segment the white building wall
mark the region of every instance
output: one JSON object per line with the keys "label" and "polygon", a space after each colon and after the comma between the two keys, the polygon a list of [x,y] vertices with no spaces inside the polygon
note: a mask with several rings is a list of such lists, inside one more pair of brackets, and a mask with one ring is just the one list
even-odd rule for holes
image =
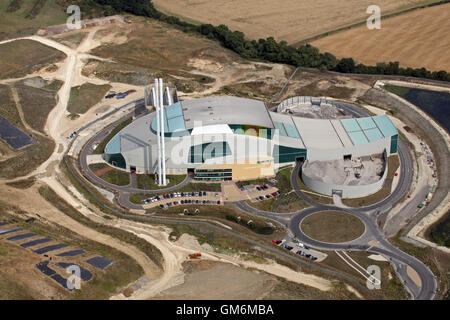
{"label": "white building wall", "polygon": [[323,161],[343,159],[343,156],[351,154],[352,158],[374,154],[381,153],[385,150],[390,150],[390,144],[391,138],[389,137],[369,143],[356,146],[345,148],[327,149],[323,149],[307,148],[307,157],[308,161]]}
{"label": "white building wall", "polygon": [[[331,184],[316,180],[304,174],[304,170],[302,170],[302,180],[304,184],[314,191],[325,195],[332,196],[334,190],[342,191],[342,198],[358,198],[367,196],[379,191],[382,187],[386,178],[388,170],[388,162],[386,156],[385,161],[385,169],[383,175],[380,180],[372,184],[364,185],[358,185],[354,186],[344,185]],[[308,162],[305,162],[304,167],[308,165]]]}

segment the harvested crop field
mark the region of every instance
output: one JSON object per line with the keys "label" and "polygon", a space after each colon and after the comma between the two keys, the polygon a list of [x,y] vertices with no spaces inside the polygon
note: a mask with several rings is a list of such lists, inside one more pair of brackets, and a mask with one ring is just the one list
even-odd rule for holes
{"label": "harvested crop field", "polygon": [[448,4],[417,10],[391,18],[383,19],[380,30],[369,30],[364,26],[337,33],[310,43],[323,51],[329,51],[338,57],[351,56],[358,62],[373,65],[378,62],[389,61],[399,61],[401,66],[406,67],[419,68],[424,67],[432,71],[446,70],[450,72],[450,38],[448,34],[450,27],[450,3]]}
{"label": "harvested crop field", "polygon": [[[284,40],[289,43],[293,43],[330,31],[362,21],[367,19],[366,9],[375,3],[369,0],[348,0],[344,1],[328,0],[306,0],[302,1],[292,0],[273,1],[269,0],[257,0],[239,1],[229,0],[211,1],[189,0],[175,0],[169,1],[153,0],[155,7],[161,11],[181,17],[193,22],[210,23],[214,25],[225,24],[231,29],[244,32],[249,38],[256,39],[272,36],[278,40]],[[396,12],[422,4],[430,3],[438,1],[408,0],[396,1],[380,0],[376,4],[380,6],[383,14]]]}

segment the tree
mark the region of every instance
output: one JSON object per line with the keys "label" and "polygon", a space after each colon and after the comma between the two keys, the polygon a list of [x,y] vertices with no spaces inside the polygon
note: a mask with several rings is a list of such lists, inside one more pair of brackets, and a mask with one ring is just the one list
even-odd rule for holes
{"label": "tree", "polygon": [[355,70],[355,63],[353,59],[351,58],[345,58],[341,59],[337,65],[336,64],[335,71],[336,71],[344,73],[353,73]]}

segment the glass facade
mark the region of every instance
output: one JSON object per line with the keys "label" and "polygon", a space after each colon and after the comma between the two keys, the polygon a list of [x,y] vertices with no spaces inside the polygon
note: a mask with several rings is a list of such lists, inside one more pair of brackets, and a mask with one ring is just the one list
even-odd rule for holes
{"label": "glass facade", "polygon": [[232,180],[232,169],[225,168],[227,169],[196,169],[195,172],[195,180],[204,181],[225,181]]}
{"label": "glass facade", "polygon": [[229,156],[232,154],[230,147],[226,141],[220,142],[214,142],[191,146],[189,153],[188,159],[190,163],[203,163],[208,159],[224,157]]}
{"label": "glass facade", "polygon": [[391,139],[390,154],[397,153],[398,151],[398,134],[393,136],[392,135]]}
{"label": "glass facade", "polygon": [[284,163],[295,162],[297,158],[303,157],[306,161],[307,152],[306,149],[293,148],[277,145],[274,146],[273,156],[275,163]]}
{"label": "glass facade", "polygon": [[121,153],[118,153],[114,154],[105,154],[105,160],[110,164],[113,166],[124,169],[126,169],[126,162],[124,158]]}

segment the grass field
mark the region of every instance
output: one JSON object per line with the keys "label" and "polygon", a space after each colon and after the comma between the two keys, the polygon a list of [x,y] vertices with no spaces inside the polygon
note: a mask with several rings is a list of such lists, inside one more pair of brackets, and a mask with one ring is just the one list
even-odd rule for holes
{"label": "grass field", "polygon": [[[50,156],[54,149],[55,145],[53,141],[47,138],[33,135],[37,142],[17,152],[13,152],[7,147],[1,152],[10,155],[6,160],[0,162],[0,177],[5,178],[13,178],[26,175],[43,162]],[[36,88],[24,86],[22,82],[14,84],[18,90],[20,102],[24,112],[25,119],[30,126],[36,130],[42,131],[48,114],[55,104],[55,93],[60,84],[60,81],[55,81],[48,83],[44,88]],[[0,116],[2,116],[16,126],[26,131],[19,115],[18,110],[13,100],[10,88],[0,84],[0,98],[2,101],[2,108],[0,108]]]}
{"label": "grass field", "polygon": [[126,172],[119,170],[115,169],[104,163],[96,164],[89,165],[89,168],[98,176],[102,179],[109,183],[120,186],[124,186],[130,184],[130,174]]}
{"label": "grass field", "polygon": [[43,137],[34,136],[39,141],[34,144],[29,146],[23,150],[17,153],[17,155],[6,160],[0,162],[0,177],[10,179],[17,177],[23,176],[33,171],[37,167],[50,157],[55,147],[55,143],[51,140]]}
{"label": "grass field", "polygon": [[[405,300],[409,298],[409,295],[397,277],[393,268],[388,262],[381,262],[370,259],[367,257],[372,253],[357,251],[346,251],[352,259],[353,259],[364,268],[366,268],[370,265],[376,265],[380,267],[381,271],[381,290],[372,290],[371,293],[377,298],[383,300]],[[360,282],[361,285],[366,286],[366,280],[361,274],[351,267],[334,252],[330,250],[326,259],[322,262],[323,265],[348,275]]]}
{"label": "grass field", "polygon": [[[193,79],[199,82],[209,82],[208,79],[202,80],[203,76],[195,76],[187,72],[193,68],[189,66],[189,60],[200,55],[208,58],[212,60],[217,60],[225,62],[242,61],[238,56],[222,47],[216,42],[195,34],[188,34],[176,29],[169,25],[156,21],[135,17],[132,30],[126,34],[127,40],[123,43],[106,43],[92,50],[92,54],[102,57],[114,60],[114,62],[124,65],[126,67],[119,69],[110,64],[105,64],[96,71],[101,71],[100,76],[105,77],[111,71],[115,77],[124,77],[125,75],[119,75],[122,69],[135,72],[138,71],[145,77],[161,74],[161,72],[166,72],[178,77],[179,82],[184,78]],[[128,26],[127,29],[116,29],[116,34],[129,30]],[[140,79],[134,79],[135,82]]]}
{"label": "grass field", "polygon": [[60,61],[66,57],[64,53],[35,41],[29,40],[18,40],[0,45],[0,79],[13,78],[18,78],[37,71],[53,63]]}
{"label": "grass field", "polygon": [[[272,36],[278,40],[284,40],[291,44],[317,35],[362,21],[367,19],[366,9],[374,2],[369,0],[349,0],[345,1],[325,0],[306,0],[302,1],[292,0],[275,1],[269,0],[253,0],[237,2],[232,0],[209,1],[195,1],[175,0],[171,1],[155,0],[153,2],[156,8],[163,12],[176,15],[194,22],[210,23],[214,25],[225,24],[233,30],[243,31],[251,39],[265,38]],[[380,6],[383,14],[394,12],[418,5],[438,1],[411,0],[397,1],[379,0],[376,4]]]}
{"label": "grass field", "polygon": [[358,218],[346,213],[335,211],[323,211],[321,212],[315,213],[305,218],[301,224],[301,231],[311,238],[320,241],[332,243],[337,243],[350,241],[359,237],[364,233],[365,227],[363,223]]}
{"label": "grass field", "polygon": [[447,33],[450,28],[450,20],[449,16],[450,4],[446,4],[413,11],[390,18],[382,19],[381,30],[369,30],[364,26],[337,33],[312,42],[312,44],[321,50],[330,52],[338,57],[351,56],[357,61],[366,64],[373,64],[386,61],[399,61],[401,66],[417,68],[424,67],[432,71],[450,70],[450,57],[448,53],[450,49],[450,38]]}
{"label": "grass field", "polygon": [[186,175],[167,175],[166,179],[167,178],[169,182],[166,186],[158,186],[155,182],[155,175],[151,174],[139,174],[136,176],[137,180],[137,186],[139,189],[148,190],[171,187],[178,184],[182,182],[186,177]]}
{"label": "grass field", "polygon": [[[32,9],[37,1],[33,0],[18,1],[14,0],[2,0],[0,3],[0,39],[11,38],[28,35],[32,34],[42,27],[64,23],[68,17],[63,6],[58,5],[58,0],[48,0],[44,1],[44,6],[37,12],[32,13]],[[11,2],[22,3],[12,12],[7,12],[8,7]]]}
{"label": "grass field", "polygon": [[[89,252],[88,255],[99,254],[117,261],[104,271],[99,271],[81,262],[87,255],[71,258],[69,262],[82,263],[82,266],[90,270],[94,276],[89,282],[82,282],[81,290],[76,290],[71,293],[63,289],[52,280],[36,271],[35,264],[45,259],[44,257],[6,241],[2,241],[0,252],[0,264],[2,272],[0,278],[2,285],[0,291],[0,297],[4,299],[17,299],[21,297],[31,299],[49,299],[45,294],[54,291],[48,289],[54,287],[58,295],[51,298],[78,299],[106,299],[117,290],[136,280],[143,275],[143,270],[134,260],[127,255],[111,247],[87,239],[63,227],[42,222],[38,219],[32,224],[25,223],[22,219],[2,212],[0,216],[1,221],[8,221],[28,232],[32,232]],[[28,214],[0,203],[0,208],[20,214]],[[4,275],[9,275],[9,281],[2,282]],[[51,260],[66,261],[67,259],[55,257]],[[64,276],[64,272],[59,273]]]}
{"label": "grass field", "polygon": [[15,103],[12,96],[11,89],[6,85],[0,84],[0,100],[1,102],[0,115],[7,120],[12,124],[17,127],[23,129],[24,125],[22,123]]}
{"label": "grass field", "polygon": [[59,80],[55,80],[53,81],[48,81],[44,87],[40,88],[36,88],[25,84],[25,81],[21,81],[15,84],[19,96],[20,104],[23,110],[25,121],[34,129],[38,131],[43,132],[48,115],[57,103],[56,95],[63,82]]}
{"label": "grass field", "polygon": [[450,299],[450,275],[448,267],[450,263],[450,255],[437,249],[429,247],[421,248],[423,247],[418,247],[404,241],[400,240],[400,232],[388,241],[406,253],[415,257],[427,265],[438,279],[437,278],[438,286],[438,291],[435,299],[439,299],[446,300]]}
{"label": "grass field", "polygon": [[75,50],[84,39],[88,33],[89,32],[83,31],[76,32],[72,32],[67,34],[65,33],[53,36],[50,38]]}
{"label": "grass field", "polygon": [[80,86],[73,87],[71,88],[70,97],[68,105],[68,111],[74,114],[83,114],[89,110],[93,106],[100,102],[104,97],[106,93],[110,90],[111,86],[106,84],[104,85],[97,85],[90,83],[85,83]]}

